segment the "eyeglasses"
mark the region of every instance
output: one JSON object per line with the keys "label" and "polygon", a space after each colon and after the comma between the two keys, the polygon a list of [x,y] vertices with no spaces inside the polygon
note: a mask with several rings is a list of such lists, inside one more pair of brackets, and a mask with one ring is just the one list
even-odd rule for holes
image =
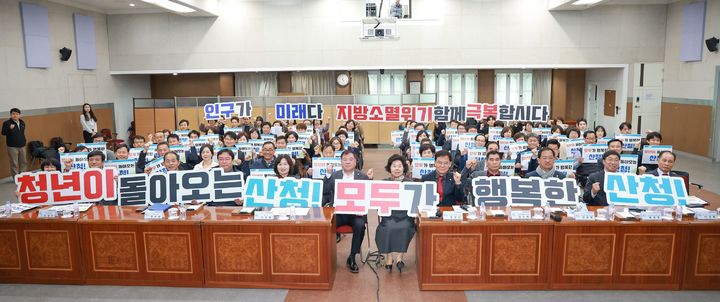
{"label": "eyeglasses", "polygon": [[450,162],[436,162],[435,165],[438,166],[449,166],[450,164]]}

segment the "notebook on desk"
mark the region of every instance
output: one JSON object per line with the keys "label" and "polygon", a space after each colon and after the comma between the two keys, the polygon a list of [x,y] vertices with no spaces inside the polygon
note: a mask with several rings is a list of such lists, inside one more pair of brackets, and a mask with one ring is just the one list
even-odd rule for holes
{"label": "notebook on desk", "polygon": [[147,210],[154,211],[161,211],[163,212],[172,207],[171,205],[167,204],[158,203],[150,206]]}

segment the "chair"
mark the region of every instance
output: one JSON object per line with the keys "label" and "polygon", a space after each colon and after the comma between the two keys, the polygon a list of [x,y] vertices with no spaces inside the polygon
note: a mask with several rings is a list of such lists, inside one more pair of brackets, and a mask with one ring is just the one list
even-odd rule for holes
{"label": "chair", "polygon": [[121,139],[117,139],[117,133],[112,133],[110,129],[105,128],[101,130],[101,134],[104,136],[105,140],[110,146],[111,150],[115,150],[116,146],[125,142]]}
{"label": "chair", "polygon": [[[377,257],[376,262],[385,258],[376,251],[372,252],[371,249],[371,245],[369,233],[369,225],[367,221],[365,222],[366,234],[366,239],[368,246],[368,251],[365,257],[361,257],[361,263],[366,264],[371,257]],[[347,234],[353,234],[352,226],[346,225],[342,226],[336,226],[336,232],[337,236],[336,242],[340,242]],[[360,251],[361,256],[363,251]]]}

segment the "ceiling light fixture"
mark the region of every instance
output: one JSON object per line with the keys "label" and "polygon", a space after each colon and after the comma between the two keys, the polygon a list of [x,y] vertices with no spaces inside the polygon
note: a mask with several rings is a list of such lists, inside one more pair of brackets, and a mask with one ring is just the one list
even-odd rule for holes
{"label": "ceiling light fixture", "polygon": [[144,2],[156,5],[175,12],[180,13],[190,13],[195,12],[195,9],[186,6],[179,3],[168,0],[141,0]]}
{"label": "ceiling light fixture", "polygon": [[602,1],[604,0],[579,0],[575,2],[574,1],[573,5],[591,5]]}
{"label": "ceiling light fixture", "polygon": [[134,7],[136,5],[134,3],[130,3],[129,5],[130,7]]}

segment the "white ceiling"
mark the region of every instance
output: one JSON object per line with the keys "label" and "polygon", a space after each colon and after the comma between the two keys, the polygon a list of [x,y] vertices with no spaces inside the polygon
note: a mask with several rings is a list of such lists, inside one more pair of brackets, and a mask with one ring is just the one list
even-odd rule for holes
{"label": "white ceiling", "polygon": [[[131,14],[154,13],[174,13],[173,11],[151,4],[138,0],[49,0],[49,1],[88,10],[106,14]],[[192,6],[198,11],[194,13],[184,14],[178,14],[185,16],[213,16],[214,14],[210,13],[201,6]],[[198,3],[195,1],[185,1],[179,0],[180,2],[191,3]],[[134,6],[130,6],[130,4],[134,4]]]}
{"label": "white ceiling", "polygon": [[572,4],[578,0],[548,0],[548,9],[553,11],[564,10],[585,10],[591,8],[595,6],[606,5],[665,5],[676,2],[681,0],[602,0],[596,4],[586,5],[574,5]]}

